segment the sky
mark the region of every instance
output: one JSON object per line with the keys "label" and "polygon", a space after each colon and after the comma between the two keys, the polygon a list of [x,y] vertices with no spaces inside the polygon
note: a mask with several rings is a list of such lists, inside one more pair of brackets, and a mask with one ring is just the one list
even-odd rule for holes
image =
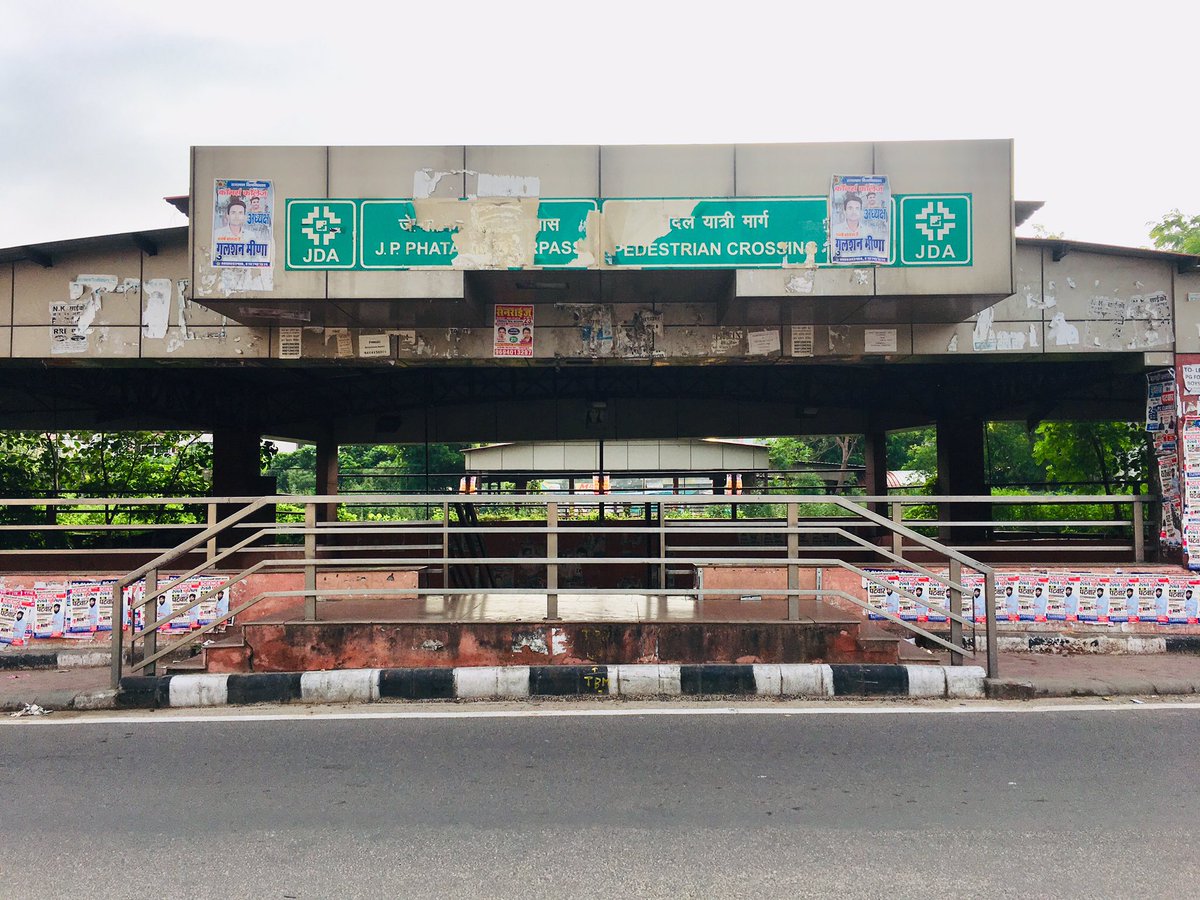
{"label": "sky", "polygon": [[123,0],[0,1],[0,247],[185,224],[161,198],[187,192],[190,145],[387,145],[704,143],[1006,138],[1015,140],[1015,196],[1047,203],[1030,224],[1080,240],[1147,247],[1149,224],[1174,208],[1200,214],[1200,120],[1192,107],[1200,71],[1200,3],[990,2],[719,3],[604,0],[597,2],[379,3],[354,0],[212,3]]}

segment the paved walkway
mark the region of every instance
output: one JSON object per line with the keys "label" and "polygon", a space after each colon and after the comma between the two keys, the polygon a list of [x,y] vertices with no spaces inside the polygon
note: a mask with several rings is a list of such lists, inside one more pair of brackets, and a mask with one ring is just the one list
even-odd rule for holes
{"label": "paved walkway", "polygon": [[1000,681],[1013,686],[1013,696],[1025,693],[1016,689],[1020,685],[1030,685],[1034,696],[1096,696],[1183,693],[1200,693],[1200,655],[1176,653],[1138,655],[1019,653],[1001,653]]}

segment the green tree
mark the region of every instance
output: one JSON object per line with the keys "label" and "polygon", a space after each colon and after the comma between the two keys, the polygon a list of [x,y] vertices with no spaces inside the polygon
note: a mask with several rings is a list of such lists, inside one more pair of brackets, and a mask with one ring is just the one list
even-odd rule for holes
{"label": "green tree", "polygon": [[1029,431],[1023,422],[988,422],[985,430],[986,478],[988,484],[999,486],[1009,485],[1022,488],[1038,488],[1048,480],[1045,465],[1035,458],[1037,435]]}
{"label": "green tree", "polygon": [[1186,216],[1178,208],[1167,213],[1158,223],[1150,223],[1150,236],[1156,248],[1170,251],[1200,255],[1200,215]]}
{"label": "green tree", "polygon": [[1140,423],[1118,422],[1044,422],[1036,428],[1037,438],[1033,451],[1034,459],[1046,469],[1047,481],[1075,487],[1076,492],[1088,492],[1101,486],[1106,494],[1131,493],[1140,486],[1148,483],[1152,455],[1145,430]]}

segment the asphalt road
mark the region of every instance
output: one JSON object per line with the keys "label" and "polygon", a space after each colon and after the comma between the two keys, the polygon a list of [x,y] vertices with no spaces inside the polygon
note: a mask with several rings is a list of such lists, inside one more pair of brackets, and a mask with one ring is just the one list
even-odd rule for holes
{"label": "asphalt road", "polygon": [[0,897],[244,897],[781,897],[785,896],[930,897],[1196,896],[1196,859],[1200,849],[1200,709],[1125,710],[918,715],[750,715],[251,721],[80,724],[0,723]]}

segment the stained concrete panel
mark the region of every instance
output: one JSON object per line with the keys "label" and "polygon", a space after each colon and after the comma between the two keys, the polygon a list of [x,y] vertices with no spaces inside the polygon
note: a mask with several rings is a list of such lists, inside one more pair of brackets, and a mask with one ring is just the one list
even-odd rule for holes
{"label": "stained concrete panel", "polygon": [[242,360],[247,359],[264,359],[270,355],[269,328],[251,328],[230,323],[223,327],[219,325],[201,325],[189,327],[186,336],[178,326],[171,325],[162,339],[153,339],[142,335],[141,354],[144,358],[205,360],[214,359]]}
{"label": "stained concrete panel", "polygon": [[734,197],[734,145],[658,145],[654,146],[604,146],[600,152],[600,194],[605,198],[707,197]]}
{"label": "stained concrete panel", "polygon": [[776,144],[740,144],[735,147],[736,179],[736,196],[759,196],[828,196],[833,175],[874,174],[874,144],[867,142],[848,143]]}
{"label": "stained concrete panel", "polygon": [[[592,145],[543,146],[467,146],[466,151],[466,170],[500,176],[537,177],[539,184],[538,196],[545,198],[600,198],[600,147]],[[472,184],[478,184],[475,176],[467,176],[467,193],[473,193]]]}
{"label": "stained concrete panel", "polygon": [[1173,293],[1175,316],[1175,348],[1177,352],[1195,353],[1200,352],[1200,272],[1174,275]]}
{"label": "stained concrete panel", "polygon": [[987,141],[938,141],[875,143],[875,173],[889,175],[893,194],[936,193],[971,193],[973,201],[973,266],[880,268],[876,274],[877,293],[881,295],[970,293],[1011,295],[1013,291],[1012,141],[1006,140]]}
{"label": "stained concrete panel", "polygon": [[17,326],[12,329],[12,358],[51,358],[57,361],[66,362],[77,360],[101,358],[114,358],[137,359],[139,352],[140,327],[135,326],[95,326],[87,337],[87,346],[82,352],[56,353],[52,351],[51,328],[47,325]]}
{"label": "stained concrete panel", "polygon": [[[53,267],[45,268],[31,262],[16,262],[13,267],[14,284],[12,309],[13,325],[35,325],[50,324],[50,303],[71,301],[71,282],[83,275],[114,276],[120,284],[127,279],[141,279],[142,253],[131,245],[127,250],[73,254],[56,259]],[[116,293],[104,292],[93,325],[140,325],[139,293]],[[87,291],[80,299],[86,299]]]}
{"label": "stained concrete panel", "polygon": [[13,292],[14,279],[13,274],[14,264],[0,264],[0,326],[12,325],[13,307],[15,300]]}
{"label": "stained concrete panel", "polygon": [[861,267],[829,267],[810,270],[799,267],[783,269],[743,269],[736,272],[736,296],[785,297],[800,299],[810,296],[871,296],[875,293],[876,277],[874,267],[865,266]]}
{"label": "stained concrete panel", "polygon": [[[429,196],[441,199],[462,198],[465,194],[465,148],[461,146],[432,146],[424,147],[329,147],[329,198],[409,198],[414,196],[414,180],[422,169],[441,174]],[[364,299],[457,299],[463,297],[463,276],[462,272],[386,271],[349,272],[332,270],[328,275],[328,291],[331,298]]]}
{"label": "stained concrete panel", "polygon": [[322,271],[287,271],[284,266],[286,216],[285,201],[290,198],[328,197],[327,167],[328,155],[326,147],[195,147],[193,151],[191,198],[191,229],[192,289],[194,298],[223,297],[221,270],[211,266],[214,207],[214,183],[216,179],[271,180],[274,187],[275,211],[272,257],[273,291],[238,291],[235,296],[265,299],[284,296],[293,299],[323,299],[326,295],[326,273]]}

